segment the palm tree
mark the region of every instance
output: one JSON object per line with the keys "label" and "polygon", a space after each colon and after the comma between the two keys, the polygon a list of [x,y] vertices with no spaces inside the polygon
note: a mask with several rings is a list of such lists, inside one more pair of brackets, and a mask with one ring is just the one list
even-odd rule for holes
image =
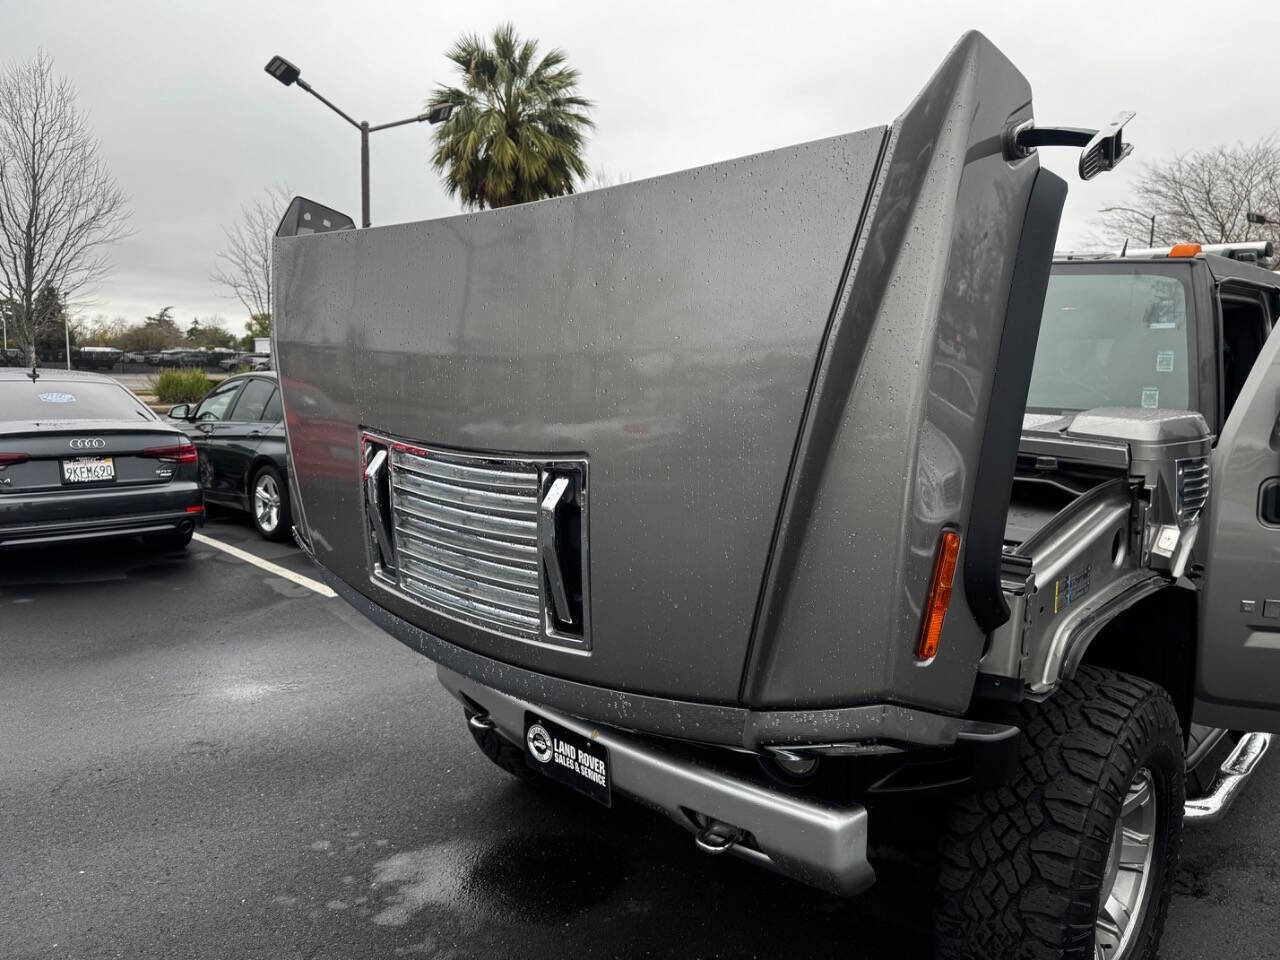
{"label": "palm tree", "polygon": [[511,23],[495,29],[491,45],[479,35],[462,36],[447,54],[463,74],[461,87],[439,86],[432,94],[427,105],[453,104],[452,117],[435,128],[432,166],[443,175],[448,194],[461,197],[464,208],[500,207],[573,193],[578,183],[590,174],[582,153],[588,131],[595,126],[589,116],[593,103],[577,95],[578,71],[566,65],[566,54],[555,48],[537,60],[537,41],[520,39]]}

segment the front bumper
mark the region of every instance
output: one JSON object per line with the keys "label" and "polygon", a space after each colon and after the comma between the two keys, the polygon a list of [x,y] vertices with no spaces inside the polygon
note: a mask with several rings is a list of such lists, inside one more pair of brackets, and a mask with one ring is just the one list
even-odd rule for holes
{"label": "front bumper", "polygon": [[697,832],[700,821],[718,821],[745,832],[744,839],[728,847],[729,851],[787,876],[839,895],[853,895],[872,885],[876,876],[867,858],[868,814],[860,804],[839,807],[804,799],[664,753],[649,742],[614,729],[597,727],[572,717],[491,689],[442,666],[437,670],[441,684],[469,708],[481,707],[500,735],[515,744],[523,746],[524,712],[529,709],[604,746],[608,750],[612,785],[616,791],[662,811],[688,830]]}
{"label": "front bumper", "polygon": [[1019,734],[1015,726],[950,716],[888,702],[829,709],[763,710],[706,702],[680,700],[591,685],[521,668],[487,657],[437,636],[394,614],[319,563],[306,538],[296,534],[295,539],[302,552],[315,563],[322,580],[369,621],[440,666],[482,681],[487,687],[519,699],[545,704],[557,712],[591,718],[603,724],[690,742],[756,751],[771,747],[815,750],[831,746],[833,752],[857,752],[857,746],[949,747],[962,742],[1003,742]]}

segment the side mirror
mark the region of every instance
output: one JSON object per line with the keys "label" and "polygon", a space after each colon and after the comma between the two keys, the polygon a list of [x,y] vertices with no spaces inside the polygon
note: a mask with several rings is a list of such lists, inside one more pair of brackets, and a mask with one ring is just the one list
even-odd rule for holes
{"label": "side mirror", "polygon": [[186,420],[190,420],[190,404],[177,404],[168,411],[168,416],[173,419]]}
{"label": "side mirror", "polygon": [[1004,155],[1010,162],[1028,157],[1041,146],[1072,146],[1082,148],[1077,169],[1082,180],[1088,180],[1100,173],[1110,171],[1133,151],[1133,146],[1123,140],[1123,128],[1135,114],[1129,110],[1118,114],[1107,126],[1100,130],[1064,127],[1038,127],[1030,120],[1011,126],[1006,130],[1004,140]]}
{"label": "side mirror", "polygon": [[1126,143],[1123,138],[1123,128],[1134,115],[1132,111],[1120,112],[1106,127],[1097,132],[1083,149],[1079,160],[1078,171],[1082,180],[1090,180],[1099,173],[1110,171],[1133,151],[1133,144]]}

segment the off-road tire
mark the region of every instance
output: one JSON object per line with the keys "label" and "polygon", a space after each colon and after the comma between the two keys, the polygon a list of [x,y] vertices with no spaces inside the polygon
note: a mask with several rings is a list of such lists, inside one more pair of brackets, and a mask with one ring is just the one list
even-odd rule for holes
{"label": "off-road tire", "polygon": [[1024,704],[1018,763],[1001,787],[957,799],[951,806],[940,845],[935,934],[939,960],[1093,960],[1100,892],[1113,833],[1127,790],[1136,773],[1144,767],[1152,774],[1157,815],[1148,894],[1121,960],[1154,960],[1169,904],[1180,843],[1185,784],[1182,736],[1175,707],[1162,687],[1126,674],[1085,665],[1046,702]]}
{"label": "off-road tire", "polygon": [[471,725],[470,721],[473,715],[469,710],[466,714],[468,722],[468,729],[477,745],[486,757],[505,772],[525,782],[537,782],[543,778],[527,765],[522,749],[508,741],[493,729],[478,728]]}

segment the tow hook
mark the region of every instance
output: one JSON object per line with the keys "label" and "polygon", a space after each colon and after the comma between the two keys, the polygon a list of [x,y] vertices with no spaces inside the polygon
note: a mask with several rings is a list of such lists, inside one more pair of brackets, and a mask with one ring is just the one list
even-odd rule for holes
{"label": "tow hook", "polygon": [[481,731],[489,731],[495,729],[495,724],[487,713],[470,713],[467,718],[468,726],[474,730]]}
{"label": "tow hook", "polygon": [[695,845],[704,852],[711,855],[719,855],[727,852],[742,839],[743,832],[739,829],[721,821],[708,818],[706,822],[695,835]]}

